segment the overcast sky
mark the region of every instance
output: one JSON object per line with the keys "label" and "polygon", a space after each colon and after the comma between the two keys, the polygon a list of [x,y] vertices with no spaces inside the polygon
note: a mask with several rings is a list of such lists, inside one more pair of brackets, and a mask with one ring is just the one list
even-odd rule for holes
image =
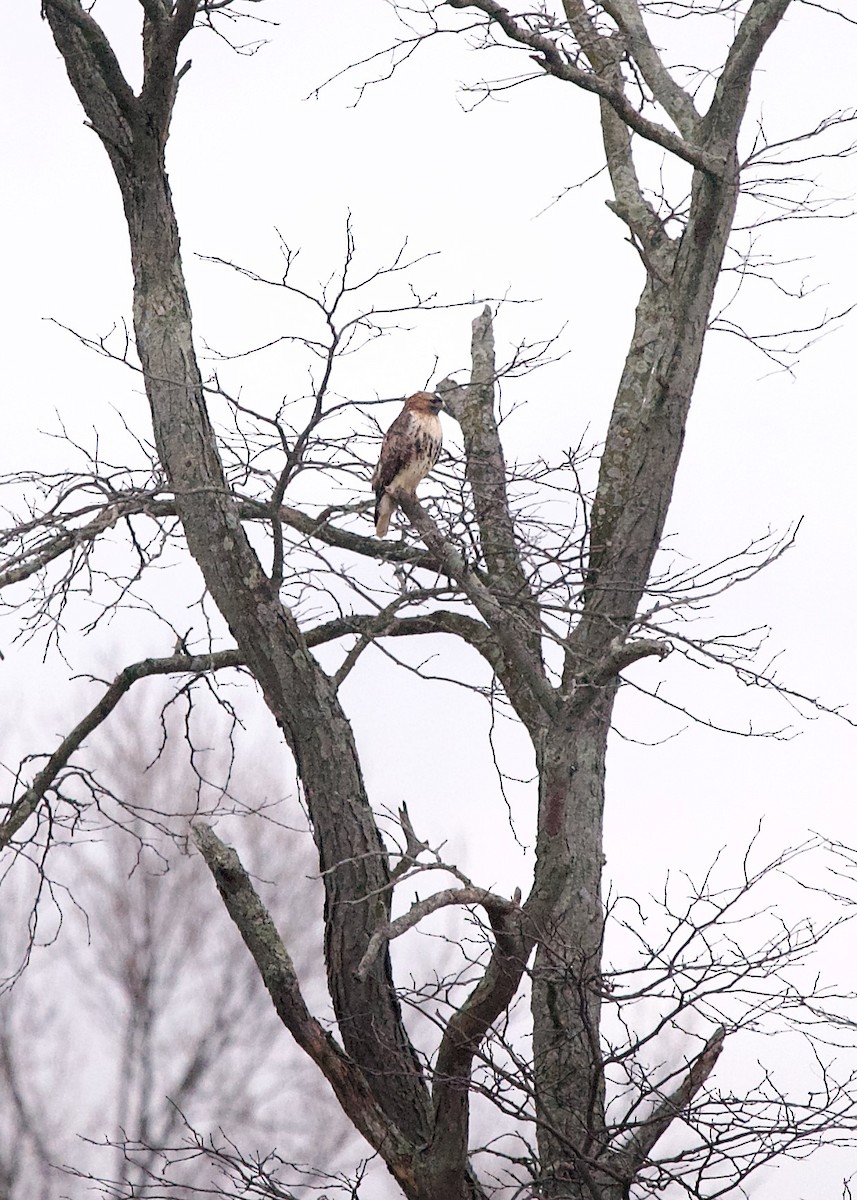
{"label": "overcast sky", "polygon": [[[519,338],[562,335],[567,357],[509,394],[532,402],[506,424],[510,454],[548,453],[604,431],[642,275],[619,221],[605,208],[603,179],[555,199],[600,168],[596,101],[550,80],[515,88],[473,109],[458,83],[511,69],[504,59],[469,54],[451,38],[434,40],[386,82],[357,93],[372,68],[345,76],[311,97],[318,84],[390,41],[397,31],[387,5],[329,2],[265,7],[282,24],[248,28],[270,39],[255,55],[238,56],[210,33],[194,32],[186,45],[194,66],[182,82],[167,156],[199,344],[234,352],[278,335],[287,317],[279,298],[252,290],[196,255],[215,255],[277,274],[277,232],[300,249],[306,280],[323,279],[340,264],[348,213],[367,268],[391,259],[406,239],[413,254],[439,252],[414,271],[414,281],[444,301],[507,296],[535,303],[501,306],[496,328],[501,351]],[[795,546],[767,573],[718,601],[710,628],[723,632],[769,624],[782,680],[832,706],[854,702],[855,448],[854,317],[838,322],[787,374],[734,336],[710,335],[667,529],[689,561],[716,561],[770,529],[783,531],[803,518]],[[77,437],[121,448],[119,413],[145,433],[149,417],[132,373],[90,355],[48,317],[96,338],[129,317],[131,277],[119,194],[98,139],[87,129],[37,4],[17,3],[6,14],[0,112],[6,186],[2,187],[4,421],[0,457],[7,472],[61,461],[62,445],[39,435],[56,429],[55,411]],[[628,675],[651,687],[662,678],[669,695],[703,716],[745,731],[793,724],[794,740],[728,738],[627,693],[618,708],[617,728],[637,742],[614,739],[608,769],[608,871],[619,890],[656,890],[666,869],[697,871],[727,844],[737,858],[761,820],[764,844],[772,852],[813,830],[854,844],[854,730],[831,716],[804,723],[781,702],[720,675],[667,662],[638,664]],[[486,745],[488,715],[480,700],[443,684],[425,685],[368,654],[343,693],[362,747],[373,802],[395,806],[406,797],[420,835],[439,842],[478,882],[510,891],[529,870],[511,836]],[[824,114],[851,104],[857,30],[797,4],[764,55],[752,106],[771,140],[811,128]],[[791,261],[780,276],[792,290],[803,280],[820,291],[787,305],[774,289],[748,289],[735,313],[752,333],[808,326],[854,302],[854,225],[837,219],[769,227],[763,249]],[[48,750],[79,708],[95,699],[37,645],[13,646],[14,613],[4,620],[0,687],[7,718],[3,761],[10,766],[20,749]],[[353,399],[399,396],[467,367],[470,324],[481,305],[412,321],[411,333],[379,342],[343,377]],[[101,671],[172,648],[152,624],[129,616],[76,646],[75,671]],[[299,383],[277,375],[277,360],[246,361],[231,370],[251,404],[270,408]],[[136,7],[127,0],[99,0],[94,13],[116,37],[130,81],[137,82]],[[855,193],[855,160],[808,166],[831,194]],[[532,793],[523,785],[510,792],[521,838],[532,830]],[[508,769],[527,769],[511,731],[502,747]],[[789,1196],[781,1177],[769,1196]]]}

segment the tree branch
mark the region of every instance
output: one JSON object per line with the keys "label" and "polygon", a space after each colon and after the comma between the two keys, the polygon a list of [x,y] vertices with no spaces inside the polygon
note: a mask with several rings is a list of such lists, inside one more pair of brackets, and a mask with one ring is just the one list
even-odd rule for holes
{"label": "tree branch", "polygon": [[63,56],[70,81],[93,128],[101,139],[114,167],[129,161],[133,153],[134,138],[140,122],[139,103],[123,74],[117,59],[103,30],[77,0],[44,0],[42,11],[49,24],[58,48]]}
{"label": "tree branch", "polygon": [[481,314],[473,320],[471,346],[472,365],[470,386],[459,388],[450,380],[443,381],[438,388],[453,417],[460,425],[464,439],[467,481],[472,491],[482,550],[488,570],[491,590],[507,604],[519,610],[523,636],[535,670],[543,672],[539,616],[522,566],[509,506],[506,483],[507,469],[494,411],[496,376],[492,311],[487,305]]}
{"label": "tree branch", "polygon": [[[629,227],[648,272],[656,278],[667,276],[671,266],[673,249],[661,219],[644,195],[639,180],[633,155],[631,133],[628,125],[609,102],[602,98],[600,104],[602,136],[607,164],[615,199],[606,203]],[[620,48],[613,39],[599,33],[581,0],[564,0],[564,9],[571,27],[594,72],[621,94],[625,95]]]}
{"label": "tree branch", "polygon": [[698,372],[714,294],[732,226],[739,190],[737,138],[749,91],[751,71],[766,42],[787,9],[789,0],[753,0],[716,86],[714,100],[699,127],[699,137],[724,163],[718,178],[698,170],[694,175],[686,227],[673,253],[669,272],[651,272],[637,308],[635,327],[610,420],[592,512],[589,563],[583,617],[575,631],[563,681],[567,690],[577,670],[592,670],[616,635],[624,639],[642,594],[663,529],[683,444],[685,423]]}
{"label": "tree branch", "polygon": [[[171,498],[157,499],[146,493],[118,493],[86,524],[49,533],[42,543],[9,556],[7,562],[17,563],[0,572],[0,589],[25,580],[64,554],[96,539],[101,534],[114,527],[121,519],[141,515],[157,520],[179,517],[176,502]],[[439,572],[440,564],[431,555],[417,545],[386,541],[353,533],[330,523],[329,516],[312,516],[290,506],[281,506],[276,512],[280,521],[295,531],[329,546],[379,560]],[[260,502],[238,499],[238,511],[242,521],[272,521],[271,508]],[[40,522],[36,519],[19,528],[21,537],[35,529]],[[56,513],[50,512],[42,522],[46,527],[57,525]],[[14,529],[4,534],[4,541],[17,533]]]}
{"label": "tree branch", "polygon": [[78,0],[43,0],[42,7],[43,13],[51,25],[52,31],[56,32],[52,18],[54,15],[62,17],[82,34],[94,62],[98,65],[101,82],[108,87],[119,108],[129,120],[136,120],[138,115],[137,99],[126,80],[110,43],[100,26]]}
{"label": "tree branch", "polygon": [[225,906],[254,960],[279,1017],[296,1042],[320,1069],[330,1084],[344,1112],[376,1151],[383,1147],[384,1158],[394,1175],[401,1180],[409,1177],[413,1148],[376,1102],[362,1073],[308,1009],[302,995],[293,963],[270,915],[257,894],[235,850],[222,842],[208,825],[198,822],[193,827],[194,840],[214,879]]}
{"label": "tree branch", "polygon": [[[20,565],[8,568],[0,574],[0,589],[21,582],[37,572],[62,555],[86,542],[91,542],[108,529],[113,528],[124,515],[131,515],[126,508],[117,504],[108,504],[97,516],[83,526],[57,533],[42,548],[36,547],[33,551],[17,556],[26,560]],[[142,511],[140,506],[135,506],[130,513]]]}
{"label": "tree branch", "polygon": [[[357,634],[366,644],[380,638],[445,634],[461,638],[478,652],[502,681],[505,670],[505,662],[496,638],[488,626],[465,614],[446,610],[437,610],[432,613],[401,617],[358,615],[338,618],[307,630],[305,635],[308,646],[313,647],[352,634]],[[334,677],[337,687],[344,676],[342,666]]]}
{"label": "tree branch", "polygon": [[701,135],[709,145],[723,142],[734,143],[744,116],[754,70],[764,47],[790,6],[791,0],[754,0],[740,24],[731,45],[710,106],[702,122]]}
{"label": "tree branch", "polygon": [[[395,497],[411,523],[416,528],[427,547],[437,558],[444,572],[456,581],[496,636],[510,669],[517,671],[530,699],[518,712],[532,729],[537,728],[547,715],[556,711],[557,699],[553,689],[527,650],[525,638],[528,628],[521,628],[522,622],[514,607],[505,606],[487,585],[466,562],[460,552],[444,538],[436,524],[412,495],[397,490]],[[521,692],[512,684],[513,692]]]}
{"label": "tree branch", "polygon": [[532,933],[532,927],[517,904],[491,896],[490,901],[481,901],[490,921],[495,938],[495,944],[483,976],[464,1002],[447,1023],[438,1052],[432,1094],[434,1116],[432,1148],[441,1160],[466,1161],[468,1143],[469,1087],[473,1058],[491,1025],[509,1006],[517,990],[536,940]]}
{"label": "tree branch", "polygon": [[428,915],[444,907],[480,905],[488,912],[505,915],[519,911],[519,905],[498,896],[488,890],[471,886],[445,889],[423,900],[414,902],[406,913],[380,927],[374,932],[356,972],[358,978],[363,978],[383,947],[412,928]]}
{"label": "tree branch", "polygon": [[[219,670],[246,666],[245,659],[238,649],[227,649],[206,654],[178,654],[170,657],[145,659],[125,667],[90,711],[63,739],[26,790],[9,805],[8,813],[0,825],[0,851],[6,846],[34,812],[62,770],[87,737],[106,720],[135,682],[148,677],[175,674],[197,675]],[[391,637],[444,633],[463,638],[483,655],[488,663],[496,669],[499,653],[490,630],[480,622],[459,613],[441,611],[436,613],[406,618],[397,618],[380,633],[373,626],[378,618],[363,616],[339,618],[307,630],[305,637],[307,646],[311,648],[352,634]]]}
{"label": "tree branch", "polygon": [[644,1165],[651,1150],[675,1119],[681,1115],[710,1076],[722,1051],[726,1032],[724,1026],[719,1026],[689,1069],[686,1076],[673,1093],[664,1099],[653,1112],[636,1130],[627,1144],[612,1156],[611,1167],[624,1179],[630,1182]]}
{"label": "tree branch", "polygon": [[687,142],[695,141],[700,116],[690,95],[676,83],[664,65],[659,53],[650,38],[636,0],[601,0],[601,6],[614,20],[624,36],[629,50],[649,87],[655,100],[670,117]]}
{"label": "tree branch", "polygon": [[610,654],[603,666],[602,681],[605,682],[609,679],[621,673],[623,669],[644,658],[655,656],[662,660],[671,653],[672,647],[668,641],[657,639],[639,639],[627,642],[617,638],[611,643]]}
{"label": "tree branch", "polygon": [[[449,906],[481,906],[487,914],[495,936],[495,944],[484,974],[469,996],[448,1022],[439,1049],[432,1090],[434,1118],[429,1160],[442,1165],[454,1180],[466,1169],[468,1146],[469,1083],[473,1057],[492,1023],[509,1005],[519,985],[536,938],[523,934],[525,918],[517,899],[507,900],[486,889],[467,886],[446,889],[411,905],[406,913],[376,929],[357,969],[358,975],[366,972],[380,952],[394,939],[414,927],[427,915]],[[417,850],[422,845],[413,836]]]}
{"label": "tree branch", "polygon": [[0,851],[5,847],[34,812],[55,781],[57,776],[90,733],[100,726],[135,682],[148,676],[180,673],[203,673],[213,670],[243,666],[243,658],[237,650],[225,650],[205,655],[178,655],[167,658],[142,660],[123,669],[97,703],[60,743],[25,792],[10,804],[8,814],[0,825]]}
{"label": "tree branch", "polygon": [[477,8],[497,24],[510,39],[533,50],[540,56],[536,61],[547,74],[571,83],[604,99],[634,132],[665,149],[698,169],[716,177],[721,175],[724,168],[724,161],[696,145],[689,143],[663,126],[644,117],[634,108],[625,95],[593,73],[584,70],[568,62],[551,39],[516,23],[512,15],[495,0],[445,0],[455,9]]}
{"label": "tree branch", "polygon": [[[331,547],[348,550],[361,555],[392,563],[416,566],[438,573],[442,565],[434,556],[415,546],[380,539],[350,532],[329,523],[328,517],[313,517],[294,508],[283,505],[278,510],[278,516],[284,524],[309,537],[318,539]],[[261,505],[257,506],[244,503],[239,507],[243,518],[270,518],[270,513]]]}

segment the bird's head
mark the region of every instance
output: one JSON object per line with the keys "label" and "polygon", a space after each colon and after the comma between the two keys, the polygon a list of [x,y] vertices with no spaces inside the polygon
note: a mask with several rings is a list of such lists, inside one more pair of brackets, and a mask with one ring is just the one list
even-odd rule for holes
{"label": "bird's head", "polygon": [[405,403],[405,407],[412,411],[428,414],[437,415],[444,407],[444,403],[442,398],[438,393],[426,392],[419,392],[408,398]]}

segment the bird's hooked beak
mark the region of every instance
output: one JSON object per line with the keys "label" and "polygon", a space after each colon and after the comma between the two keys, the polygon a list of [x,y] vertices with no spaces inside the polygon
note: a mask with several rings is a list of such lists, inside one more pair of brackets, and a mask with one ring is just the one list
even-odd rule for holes
{"label": "bird's hooked beak", "polygon": [[439,393],[435,392],[433,395],[433,399],[439,411],[445,408],[443,397]]}

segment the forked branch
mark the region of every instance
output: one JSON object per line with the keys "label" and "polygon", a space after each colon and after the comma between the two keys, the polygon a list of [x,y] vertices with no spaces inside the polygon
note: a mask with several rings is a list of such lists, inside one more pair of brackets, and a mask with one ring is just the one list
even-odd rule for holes
{"label": "forked branch", "polygon": [[271,917],[255,890],[235,850],[222,842],[207,824],[196,823],[193,832],[194,840],[213,877],[226,909],[251,953],[280,1018],[297,1043],[320,1069],[330,1084],[343,1108],[358,1129],[375,1149],[383,1148],[384,1157],[394,1174],[406,1171],[412,1148],[376,1103],[360,1070],[307,1008],[292,961]]}

